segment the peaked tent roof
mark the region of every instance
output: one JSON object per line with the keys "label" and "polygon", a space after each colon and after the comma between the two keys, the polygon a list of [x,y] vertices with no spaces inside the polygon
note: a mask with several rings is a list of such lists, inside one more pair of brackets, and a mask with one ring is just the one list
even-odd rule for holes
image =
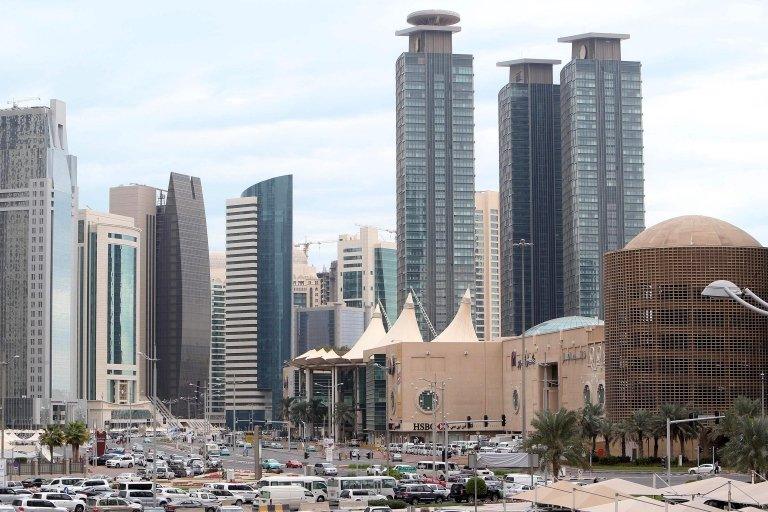
{"label": "peaked tent roof", "polygon": [[432,340],[432,342],[478,342],[478,340],[472,320],[471,313],[471,297],[470,290],[467,289],[461,300],[457,313],[449,325],[444,329],[442,333]]}
{"label": "peaked tent roof", "polygon": [[391,343],[406,342],[423,342],[423,340],[416,317],[414,302],[410,293],[409,293],[402,310],[399,316],[391,328],[380,341],[370,348],[380,347]]}
{"label": "peaked tent roof", "polygon": [[354,362],[362,362],[364,351],[369,349],[378,347],[380,342],[386,334],[383,323],[380,307],[377,304],[370,321],[366,329],[349,351],[343,357],[343,359]]}

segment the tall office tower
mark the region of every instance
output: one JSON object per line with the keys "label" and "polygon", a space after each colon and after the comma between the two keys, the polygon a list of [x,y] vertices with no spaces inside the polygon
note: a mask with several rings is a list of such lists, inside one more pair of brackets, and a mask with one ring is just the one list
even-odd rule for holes
{"label": "tall office tower", "polygon": [[257,233],[258,253],[257,271],[258,323],[257,349],[258,357],[258,386],[271,391],[272,404],[256,413],[255,419],[279,419],[283,392],[282,375],[283,363],[291,358],[292,268],[292,253],[293,249],[292,232],[292,175],[284,175],[257,183],[244,191],[241,197],[257,199],[258,217]]}
{"label": "tall office tower", "polygon": [[303,354],[309,350],[328,347],[344,347],[351,348],[364,332],[364,312],[363,308],[349,307],[339,302],[325,306],[311,307],[298,307],[295,312],[294,319],[296,333],[293,353],[299,355]]}
{"label": "tall office tower", "polygon": [[209,255],[211,271],[211,337],[210,364],[207,395],[208,419],[214,425],[225,426],[226,396],[226,252],[211,252]]}
{"label": "tall office tower", "polygon": [[[413,289],[438,334],[453,318],[464,293],[474,285],[474,178],[473,56],[452,53],[452,33],[460,31],[458,14],[449,11],[430,10],[411,13],[407,21],[414,26],[395,33],[409,38],[409,49],[398,58],[396,68],[397,214],[398,306],[402,307],[409,292]],[[419,314],[421,331],[427,337],[431,337],[425,320]]]}
{"label": "tall office tower", "polygon": [[208,379],[211,335],[211,309],[209,253],[205,209],[200,178],[171,172],[166,202],[158,206],[157,221],[156,330],[158,385],[157,394],[160,399],[173,400],[171,410],[176,416],[183,417],[190,415],[203,418],[204,406],[202,395]]}
{"label": "tall office tower", "polygon": [[338,260],[332,260],[329,266],[328,274],[328,303],[334,303],[339,300],[338,291]]}
{"label": "tall office tower", "polygon": [[330,303],[331,291],[330,284],[331,276],[329,270],[324,266],[322,271],[317,273],[317,277],[320,282],[320,305],[326,305]]}
{"label": "tall office tower", "polygon": [[[501,233],[501,335],[506,336],[519,335],[523,330],[550,319],[561,317],[563,312],[562,255],[562,202],[560,108],[560,86],[553,84],[553,65],[560,64],[558,60],[520,59],[496,64],[509,69],[509,82],[499,91],[499,166]],[[523,323],[523,302],[525,306],[525,327]],[[519,245],[521,240],[534,245]]]}
{"label": "tall office tower", "polygon": [[367,312],[369,318],[379,301],[388,318],[393,322],[397,317],[396,289],[397,283],[397,255],[395,242],[380,241],[378,229],[368,226],[362,226],[358,235],[339,235],[337,247],[337,294],[339,301],[350,307],[364,308]]}
{"label": "tall office tower", "polygon": [[487,341],[501,337],[500,263],[500,242],[499,191],[477,191],[475,196],[475,322],[478,339]]}
{"label": "tall office tower", "polygon": [[14,107],[0,111],[0,323],[1,357],[9,363],[4,367],[7,424],[31,427],[85,416],[84,404],[77,392],[76,314],[77,308],[76,229],[78,197],[76,157],[68,153],[65,103],[52,99],[49,107]]}
{"label": "tall office tower", "polygon": [[315,267],[308,262],[307,255],[303,249],[299,248],[293,248],[292,275],[292,304],[296,307],[316,307],[322,305],[322,281]]}
{"label": "tall office tower", "polygon": [[88,400],[101,402],[101,410],[107,402],[113,413],[118,410],[127,414],[128,408],[121,410],[120,405],[133,404],[141,399],[140,384],[143,380],[138,354],[142,311],[139,306],[142,295],[143,278],[140,272],[140,250],[141,230],[134,226],[133,218],[81,209],[78,221],[78,311],[77,352],[80,359],[78,381],[79,393]]}
{"label": "tall office tower", "polygon": [[602,279],[603,254],[621,248],[644,229],[644,205],[641,102],[641,63],[621,60],[621,41],[630,37],[625,34],[588,33],[558,39],[572,44],[572,60],[562,68],[560,76],[562,152],[564,311],[565,315],[603,316]]}
{"label": "tall office tower", "polygon": [[[159,196],[163,192],[158,189],[144,185],[134,184],[110,188],[109,201],[109,211],[114,214],[131,217],[135,227],[140,230],[138,248],[139,274],[142,280],[138,306],[141,313],[138,317],[139,323],[136,327],[138,351],[153,357],[155,353],[156,293],[156,219]],[[140,358],[138,363],[142,377],[139,383],[139,396],[153,396],[152,365],[144,358]]]}

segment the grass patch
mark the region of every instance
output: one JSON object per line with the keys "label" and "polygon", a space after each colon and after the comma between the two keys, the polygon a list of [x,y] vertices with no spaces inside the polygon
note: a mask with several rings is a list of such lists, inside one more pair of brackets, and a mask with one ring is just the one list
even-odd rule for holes
{"label": "grass patch", "polygon": [[360,463],[351,463],[346,466],[350,469],[366,469],[370,467],[370,464]]}

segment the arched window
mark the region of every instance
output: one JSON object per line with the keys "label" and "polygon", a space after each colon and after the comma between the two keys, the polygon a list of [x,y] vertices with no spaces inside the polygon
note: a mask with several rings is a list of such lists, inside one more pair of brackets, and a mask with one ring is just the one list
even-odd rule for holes
{"label": "arched window", "polygon": [[589,385],[585,385],[583,390],[584,398],[584,402],[586,403],[590,403],[591,401],[591,393]]}

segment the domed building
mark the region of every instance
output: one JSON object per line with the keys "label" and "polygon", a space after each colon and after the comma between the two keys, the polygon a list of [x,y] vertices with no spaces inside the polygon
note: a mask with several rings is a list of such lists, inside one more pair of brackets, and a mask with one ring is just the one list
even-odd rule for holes
{"label": "domed building", "polygon": [[642,408],[654,413],[664,403],[681,404],[698,413],[724,412],[738,395],[760,398],[760,372],[766,370],[768,330],[768,319],[749,310],[733,301],[703,297],[701,292],[711,282],[721,279],[729,280],[762,296],[768,295],[768,250],[746,232],[724,221],[704,216],[682,216],[662,222],[641,232],[621,250],[607,253],[604,257],[606,392],[607,413],[611,419],[619,420]]}

